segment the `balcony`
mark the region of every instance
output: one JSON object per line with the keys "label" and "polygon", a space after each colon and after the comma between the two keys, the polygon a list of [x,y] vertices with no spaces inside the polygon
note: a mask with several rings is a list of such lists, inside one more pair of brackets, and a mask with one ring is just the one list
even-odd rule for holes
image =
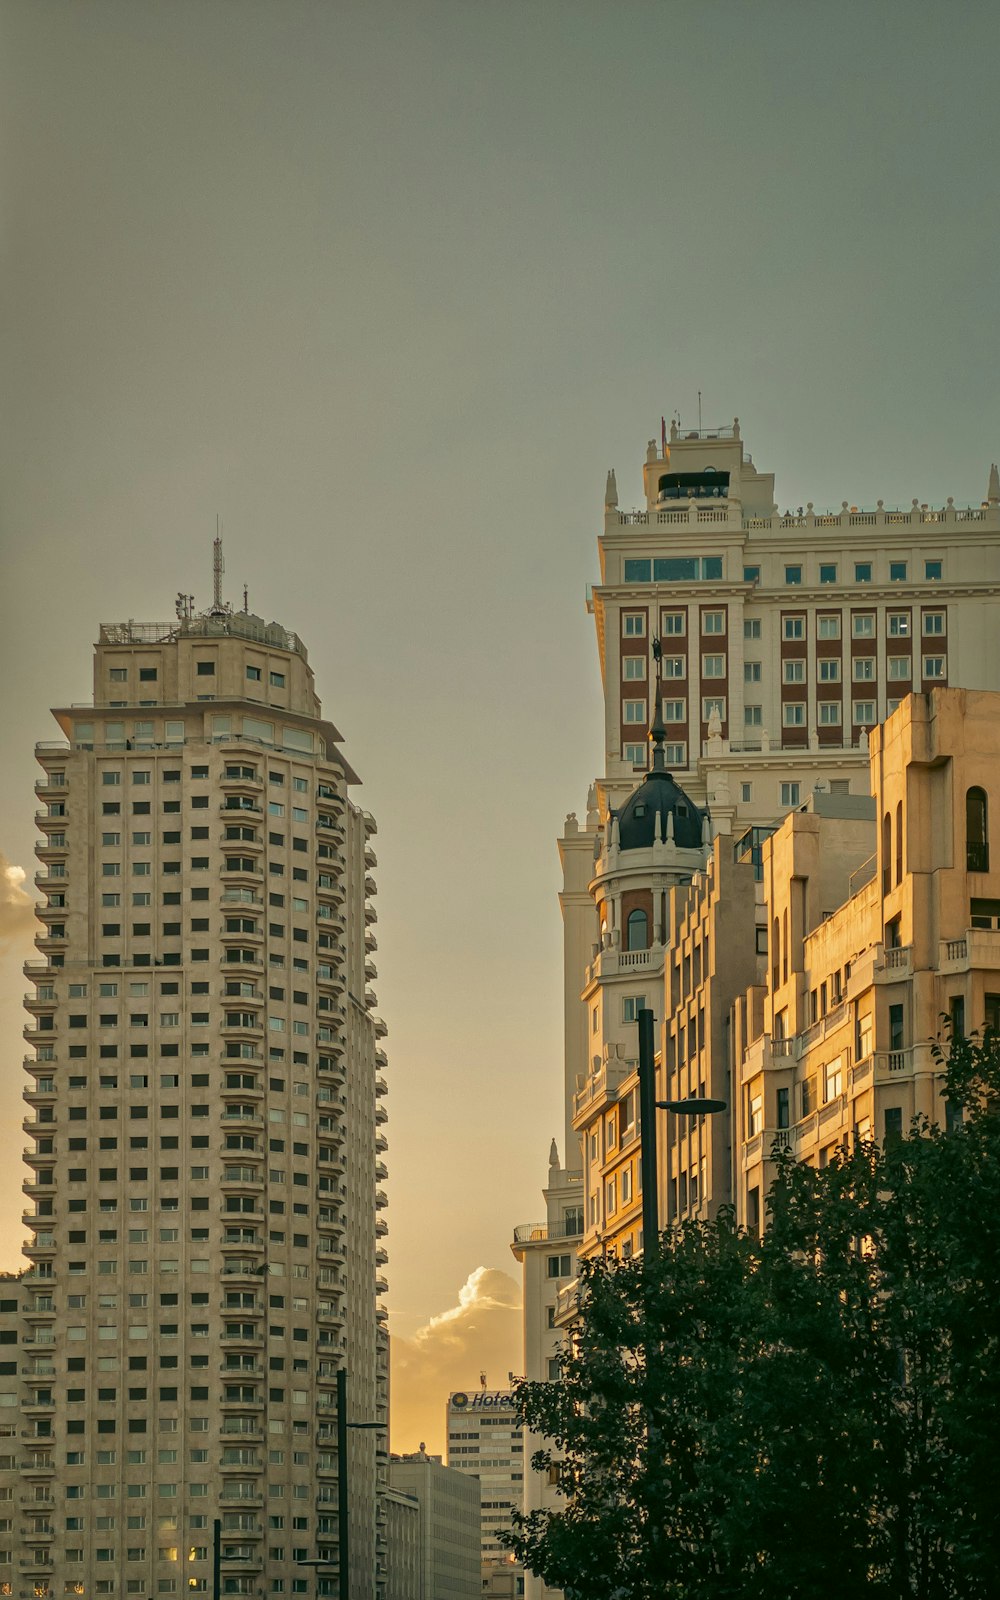
{"label": "balcony", "polygon": [[880,947],[881,955],[876,957],[873,976],[876,983],[898,982],[909,979],[912,975],[912,945],[894,947]]}

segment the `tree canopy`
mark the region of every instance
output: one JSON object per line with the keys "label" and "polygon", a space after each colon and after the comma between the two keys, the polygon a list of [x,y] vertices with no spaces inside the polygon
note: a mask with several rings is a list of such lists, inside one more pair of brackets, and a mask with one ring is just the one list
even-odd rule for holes
{"label": "tree canopy", "polygon": [[764,1236],[737,1229],[731,1212],[669,1230],[648,1260],[588,1262],[581,1270],[581,1318],[563,1354],[559,1381],[518,1385],[521,1420],[546,1441],[531,1465],[558,1475],[559,1507],[518,1517],[512,1548],[529,1569],[578,1600],[801,1600],[833,1591],[899,1600],[983,1600],[998,1593],[1000,1518],[995,1485],[1000,1399],[1000,1046],[989,1034],[985,1039],[955,1039],[942,1059],[950,1129],[924,1123],[882,1146],[857,1142],[821,1170],[783,1158],[769,1196]]}

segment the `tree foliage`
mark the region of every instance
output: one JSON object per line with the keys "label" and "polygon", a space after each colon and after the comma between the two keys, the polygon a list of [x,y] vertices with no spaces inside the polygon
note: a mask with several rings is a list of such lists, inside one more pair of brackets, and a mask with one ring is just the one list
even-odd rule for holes
{"label": "tree foliage", "polygon": [[578,1600],[799,1600],[831,1592],[910,1600],[983,1600],[997,1593],[1000,1547],[995,1465],[1000,1409],[1000,1047],[990,1036],[955,1040],[942,1058],[952,1129],[916,1124],[904,1138],[846,1149],[820,1171],[783,1158],[768,1200],[768,1226],[762,1238],[738,1229],[730,1212],[669,1231],[650,1260],[590,1262],[581,1271],[581,1317],[557,1382],[520,1384],[516,1392],[522,1420],[547,1442],[531,1465],[558,1474],[560,1506],[519,1517],[512,1547],[528,1567]]}

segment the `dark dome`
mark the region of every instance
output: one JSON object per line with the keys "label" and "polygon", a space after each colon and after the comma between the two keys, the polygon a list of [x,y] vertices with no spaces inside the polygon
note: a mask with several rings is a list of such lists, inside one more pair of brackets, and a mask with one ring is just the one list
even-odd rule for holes
{"label": "dark dome", "polygon": [[652,848],[654,837],[662,837],[665,831],[665,814],[673,813],[674,843],[681,848],[699,848],[702,842],[703,814],[667,772],[662,770],[651,770],[618,813],[620,849]]}

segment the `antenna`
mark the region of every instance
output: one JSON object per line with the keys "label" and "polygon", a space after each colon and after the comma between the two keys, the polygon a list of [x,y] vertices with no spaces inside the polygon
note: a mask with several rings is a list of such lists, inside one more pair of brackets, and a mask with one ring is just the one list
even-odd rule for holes
{"label": "antenna", "polygon": [[702,393],[699,388],[698,395],[698,429],[700,434],[702,430]]}
{"label": "antenna", "polygon": [[222,552],[221,518],[217,515],[217,533],[213,546],[213,614],[222,614],[225,610],[222,599],[222,577],[224,569],[224,564]]}
{"label": "antenna", "polygon": [[249,609],[248,604],[248,588],[247,584],[244,584],[243,589],[243,608],[244,614],[247,614]]}

